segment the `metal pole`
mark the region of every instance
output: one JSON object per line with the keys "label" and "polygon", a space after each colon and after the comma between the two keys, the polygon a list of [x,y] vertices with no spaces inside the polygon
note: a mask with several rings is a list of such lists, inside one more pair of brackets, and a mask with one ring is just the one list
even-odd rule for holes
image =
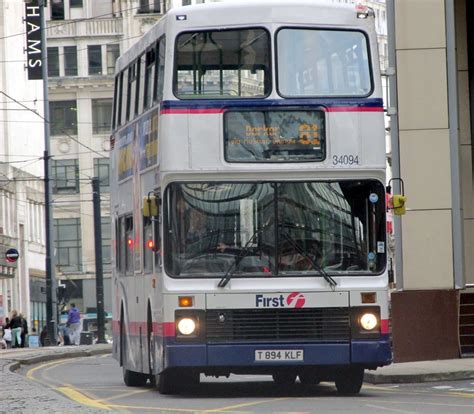
{"label": "metal pole", "polygon": [[[390,101],[389,106],[391,137],[392,167],[392,177],[398,178],[401,177],[400,157],[399,136],[398,101],[398,94],[396,64],[395,19],[395,0],[387,0],[386,4],[387,12],[388,48],[389,68],[387,69],[389,84]],[[403,258],[402,251],[403,247],[402,232],[402,224],[400,216],[394,216],[395,246],[395,280],[397,290],[404,290],[403,265]],[[401,189],[399,180],[394,180],[393,189],[392,194],[400,194]]]}
{"label": "metal pole", "polygon": [[104,318],[103,270],[101,222],[100,188],[99,177],[93,177],[92,180],[93,202],[94,226],[95,256],[96,280],[96,296],[97,306],[96,304],[98,333],[97,343],[106,343],[104,332]]}
{"label": "metal pole", "polygon": [[41,17],[41,43],[42,65],[43,90],[44,108],[44,144],[45,148],[44,153],[44,175],[45,197],[45,225],[46,259],[46,312],[48,337],[50,341],[50,345],[57,345],[57,334],[56,330],[57,316],[56,289],[54,270],[54,250],[52,234],[53,234],[53,220],[51,200],[51,190],[49,154],[50,152],[50,130],[49,121],[50,117],[49,110],[48,79],[48,70],[46,37],[45,0],[39,0],[40,13]]}

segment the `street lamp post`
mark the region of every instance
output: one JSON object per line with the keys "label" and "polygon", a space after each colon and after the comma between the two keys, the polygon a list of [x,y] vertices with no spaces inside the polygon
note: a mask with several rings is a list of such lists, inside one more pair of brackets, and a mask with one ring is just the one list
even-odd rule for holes
{"label": "street lamp post", "polygon": [[54,251],[52,233],[53,235],[53,220],[51,198],[50,162],[50,128],[49,121],[50,117],[49,108],[48,81],[48,68],[46,38],[45,0],[38,0],[38,4],[40,9],[41,23],[41,45],[44,111],[44,175],[45,199],[45,226],[46,260],[46,308],[47,328],[50,345],[57,345],[57,330],[56,328],[57,319],[56,282],[54,272]]}

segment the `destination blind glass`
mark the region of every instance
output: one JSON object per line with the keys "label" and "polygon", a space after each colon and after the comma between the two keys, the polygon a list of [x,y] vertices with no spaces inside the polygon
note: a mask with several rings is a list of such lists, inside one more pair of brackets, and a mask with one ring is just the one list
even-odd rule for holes
{"label": "destination blind glass", "polygon": [[229,162],[289,162],[322,161],[325,157],[325,119],[323,111],[305,110],[254,110],[250,111],[227,111],[224,116],[225,134],[225,159]]}

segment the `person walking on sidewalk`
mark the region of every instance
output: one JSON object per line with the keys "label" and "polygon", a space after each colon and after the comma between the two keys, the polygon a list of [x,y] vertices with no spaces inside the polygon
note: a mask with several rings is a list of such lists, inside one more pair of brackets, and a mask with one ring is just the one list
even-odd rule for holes
{"label": "person walking on sidewalk", "polygon": [[78,345],[80,344],[81,322],[80,319],[80,313],[78,309],[75,305],[75,303],[71,303],[69,312],[68,313],[68,319],[66,325],[68,329],[69,338],[71,344]]}
{"label": "person walking on sidewalk", "polygon": [[12,335],[12,348],[19,348],[21,345],[21,333],[23,328],[21,327],[23,326],[22,319],[18,314],[17,310],[13,309],[11,312],[11,317],[9,327],[11,329]]}
{"label": "person walking on sidewalk", "polygon": [[21,318],[22,326],[21,334],[20,339],[21,337],[21,343],[20,347],[23,348],[25,347],[26,342],[26,338],[29,332],[28,331],[28,324],[26,319],[24,318],[22,313],[20,313],[19,316]]}
{"label": "person walking on sidewalk", "polygon": [[11,347],[12,335],[10,325],[10,320],[8,316],[7,318],[6,316],[5,321],[2,327],[3,329],[3,339],[4,339],[6,343],[7,349],[10,349]]}

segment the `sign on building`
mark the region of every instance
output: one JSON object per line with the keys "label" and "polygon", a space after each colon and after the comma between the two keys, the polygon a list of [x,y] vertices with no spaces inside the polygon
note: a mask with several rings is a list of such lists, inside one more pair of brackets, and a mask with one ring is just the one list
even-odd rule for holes
{"label": "sign on building", "polygon": [[28,80],[38,80],[42,79],[42,67],[43,63],[42,58],[42,46],[41,33],[42,27],[39,0],[31,0],[25,4],[26,44],[27,62]]}

